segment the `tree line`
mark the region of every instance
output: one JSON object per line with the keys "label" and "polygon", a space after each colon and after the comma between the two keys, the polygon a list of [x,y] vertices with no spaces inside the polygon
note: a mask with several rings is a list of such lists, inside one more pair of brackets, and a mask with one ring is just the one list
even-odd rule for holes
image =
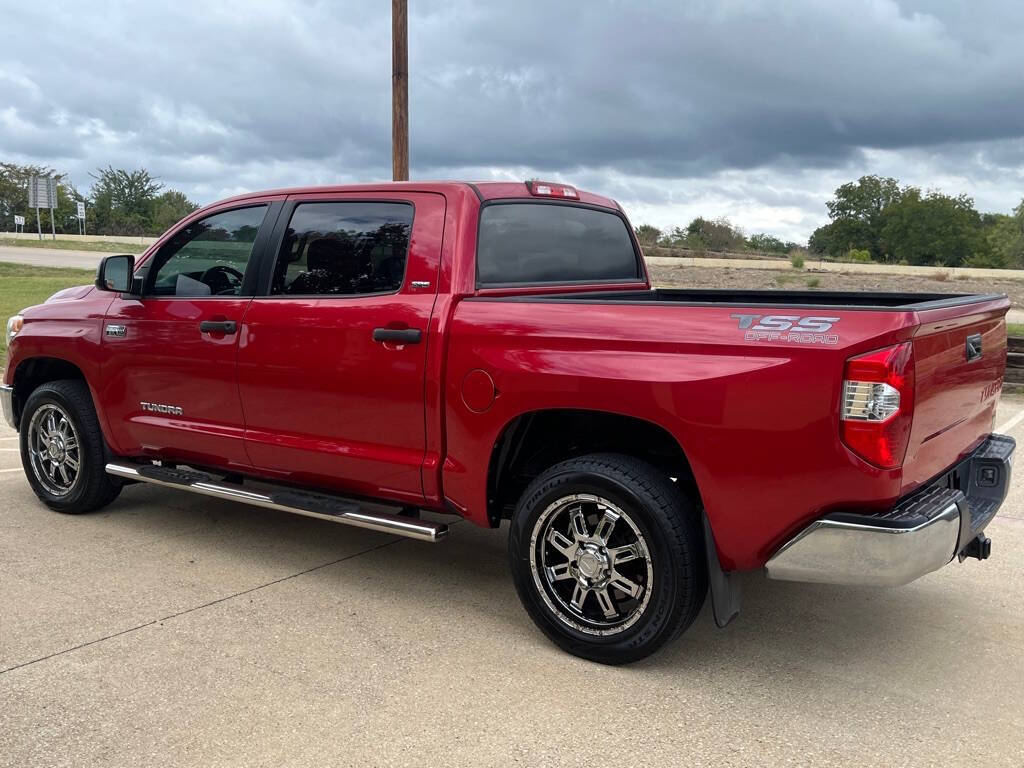
{"label": "tree line", "polygon": [[[937,191],[925,191],[913,186],[901,186],[897,179],[868,175],[839,187],[827,205],[830,222],[814,231],[806,245],[810,252],[836,260],[893,263],[916,265],[1024,268],[1024,200],[1010,213],[981,213],[976,210],[973,199],[966,195],[950,196]],[[685,248],[698,251],[790,253],[805,246],[762,233],[747,236],[727,219],[709,220],[697,217],[686,227],[664,231],[647,224],[637,226],[636,233],[641,245]]]}
{"label": "tree line", "polygon": [[872,261],[919,265],[1024,268],[1024,200],[1010,214],[977,212],[973,199],[966,195],[950,196],[934,190],[924,192],[917,187],[900,185],[896,179],[865,175],[856,181],[841,185],[827,204],[831,221],[813,232],[808,244],[810,251],[838,258],[853,251],[867,252]]}
{"label": "tree line", "polygon": [[[57,206],[53,213],[54,231],[73,235],[78,233],[77,203],[81,201],[86,203],[86,224],[88,233],[104,235],[158,235],[198,207],[180,191],[167,188],[145,169],[118,169],[108,166],[90,174],[92,184],[88,193],[82,194],[66,175],[48,167],[0,162],[0,228],[13,232],[15,215],[25,216],[25,231],[36,229],[35,210],[28,207],[28,187],[30,177],[51,175],[57,178]],[[39,209],[40,225],[44,234],[50,231],[50,209]]]}
{"label": "tree line", "polygon": [[735,252],[746,251],[764,253],[786,254],[803,245],[792,241],[785,241],[767,233],[759,233],[747,236],[726,218],[720,218],[712,220],[696,217],[684,228],[675,227],[667,231],[663,231],[649,224],[644,224],[635,228],[636,235],[642,246],[658,246],[670,248],[683,248],[699,252]]}

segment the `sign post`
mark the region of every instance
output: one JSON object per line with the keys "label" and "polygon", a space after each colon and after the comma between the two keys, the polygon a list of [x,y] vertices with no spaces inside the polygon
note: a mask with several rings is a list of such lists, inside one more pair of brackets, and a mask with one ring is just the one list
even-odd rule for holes
{"label": "sign post", "polygon": [[25,218],[24,216],[14,215],[15,233],[17,233],[19,225],[21,226],[21,229],[22,234],[24,230]]}
{"label": "sign post", "polygon": [[57,180],[53,177],[47,177],[48,203],[49,201],[52,240],[55,240],[55,212],[57,204]]}
{"label": "sign post", "polygon": [[51,234],[55,241],[54,212],[57,205],[57,185],[56,178],[49,176],[44,177],[34,176],[30,178],[28,193],[29,199],[29,207],[36,208],[37,232],[40,240],[42,240],[40,215],[39,209],[44,207],[50,209],[51,215]]}
{"label": "sign post", "polygon": [[84,235],[86,234],[85,227],[86,214],[85,213],[85,203],[82,201],[77,201],[77,217],[80,223],[80,234]]}

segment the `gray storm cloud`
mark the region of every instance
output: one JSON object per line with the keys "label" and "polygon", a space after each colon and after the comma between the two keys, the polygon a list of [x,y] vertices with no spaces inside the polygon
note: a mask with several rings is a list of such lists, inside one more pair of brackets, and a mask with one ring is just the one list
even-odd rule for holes
{"label": "gray storm cloud", "polygon": [[[618,196],[649,218],[684,215],[702,203],[735,216],[759,210],[754,218],[804,236],[824,214],[823,200],[835,183],[878,169],[927,186],[951,185],[978,197],[979,206],[1008,208],[1020,199],[1024,185],[1024,5],[1016,0],[918,3],[877,0],[702,2],[425,2],[410,0],[411,157],[413,177],[557,175]],[[202,202],[249,188],[387,178],[390,166],[390,23],[388,3],[178,2],[171,5],[109,3],[23,5],[4,13],[8,28],[0,54],[0,157],[68,169],[77,184],[88,187],[87,171],[100,165],[143,166]]]}

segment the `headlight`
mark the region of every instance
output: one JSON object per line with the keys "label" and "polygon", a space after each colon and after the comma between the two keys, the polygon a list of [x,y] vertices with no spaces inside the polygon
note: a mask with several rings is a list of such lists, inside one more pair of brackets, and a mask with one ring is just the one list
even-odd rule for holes
{"label": "headlight", "polygon": [[24,322],[22,315],[14,315],[8,319],[6,333],[7,343],[9,346],[13,339],[22,329]]}

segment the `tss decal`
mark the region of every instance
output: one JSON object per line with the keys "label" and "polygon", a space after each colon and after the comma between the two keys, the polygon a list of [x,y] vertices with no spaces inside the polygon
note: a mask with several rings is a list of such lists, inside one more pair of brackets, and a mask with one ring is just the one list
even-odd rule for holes
{"label": "tss decal", "polygon": [[824,344],[833,345],[838,343],[838,334],[828,333],[841,318],[835,317],[821,316],[771,315],[733,313],[730,317],[737,320],[739,329],[745,331],[745,341],[779,341],[808,344]]}

